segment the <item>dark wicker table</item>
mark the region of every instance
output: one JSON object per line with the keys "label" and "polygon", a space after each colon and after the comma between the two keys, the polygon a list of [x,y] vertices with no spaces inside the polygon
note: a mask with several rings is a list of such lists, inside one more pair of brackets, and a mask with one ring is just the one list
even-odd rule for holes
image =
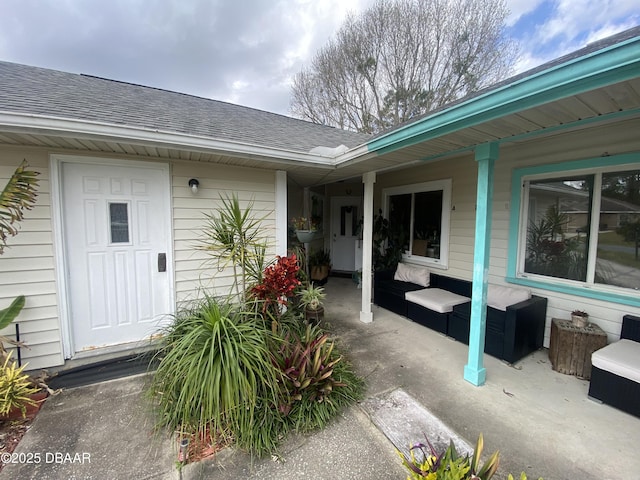
{"label": "dark wicker table", "polygon": [[549,355],[553,370],[566,374],[575,375],[581,378],[590,379],[591,371],[591,353],[607,345],[607,335],[599,326],[593,323],[589,323],[584,327],[578,327],[573,325],[571,320],[565,320],[553,318],[551,326]]}

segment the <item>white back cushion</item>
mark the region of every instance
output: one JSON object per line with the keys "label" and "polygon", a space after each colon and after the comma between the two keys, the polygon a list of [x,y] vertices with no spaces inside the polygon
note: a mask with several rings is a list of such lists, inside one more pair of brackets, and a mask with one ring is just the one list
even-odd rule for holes
{"label": "white back cushion", "polygon": [[531,291],[528,289],[489,284],[488,286],[487,301],[487,305],[502,311],[506,311],[506,308],[511,305],[527,300],[531,298]]}
{"label": "white back cushion", "polygon": [[399,262],[393,279],[396,280],[413,283],[424,287],[428,287],[430,283],[430,273],[428,269],[424,267],[414,266],[410,266]]}

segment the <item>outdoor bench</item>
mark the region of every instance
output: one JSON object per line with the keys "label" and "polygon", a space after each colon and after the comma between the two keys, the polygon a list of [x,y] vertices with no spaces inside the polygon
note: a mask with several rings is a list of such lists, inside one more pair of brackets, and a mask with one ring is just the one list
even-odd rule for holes
{"label": "outdoor bench", "polygon": [[592,368],[588,396],[592,398],[640,418],[640,317],[629,315],[624,315],[622,329],[619,341],[610,344],[594,352],[591,357]]}
{"label": "outdoor bench", "polygon": [[[472,282],[430,272],[426,281],[411,269],[409,274],[398,276],[394,270],[376,272],[374,278],[374,304],[385,308],[464,343],[469,344]],[[489,284],[485,346],[486,353],[508,362],[513,363],[543,346],[547,302],[547,298],[531,295],[529,290]]]}

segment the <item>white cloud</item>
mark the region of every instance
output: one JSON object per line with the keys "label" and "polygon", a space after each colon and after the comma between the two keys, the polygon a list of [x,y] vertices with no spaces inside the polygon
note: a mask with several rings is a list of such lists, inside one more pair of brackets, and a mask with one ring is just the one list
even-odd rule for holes
{"label": "white cloud", "polygon": [[534,11],[539,5],[546,0],[507,0],[506,2],[507,8],[511,11],[505,22],[507,26],[512,26],[519,21],[521,17],[525,15]]}

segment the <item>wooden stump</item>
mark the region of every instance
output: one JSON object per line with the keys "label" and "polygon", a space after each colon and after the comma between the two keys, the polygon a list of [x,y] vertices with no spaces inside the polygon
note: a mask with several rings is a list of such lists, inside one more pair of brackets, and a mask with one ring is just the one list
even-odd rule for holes
{"label": "wooden stump", "polygon": [[575,375],[581,378],[590,379],[591,369],[591,353],[607,345],[607,335],[600,327],[590,322],[584,327],[578,327],[572,324],[571,320],[552,319],[549,356],[553,369],[561,373]]}

